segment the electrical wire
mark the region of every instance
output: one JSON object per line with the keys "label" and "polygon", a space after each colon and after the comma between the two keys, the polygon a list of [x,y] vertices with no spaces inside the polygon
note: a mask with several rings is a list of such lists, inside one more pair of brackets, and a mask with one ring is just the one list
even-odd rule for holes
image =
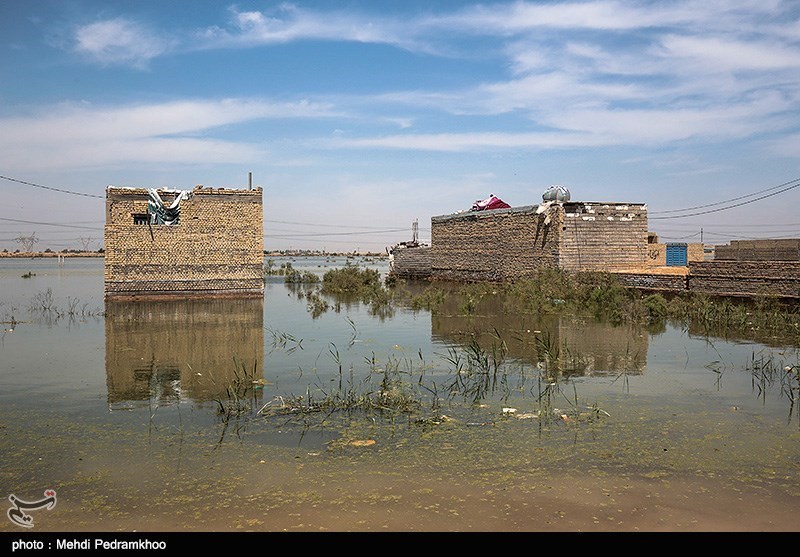
{"label": "electrical wire", "polygon": [[679,218],[683,218],[717,212],[745,205],[777,195],[798,187],[800,187],[800,179],[796,179],[789,182],[750,194],[728,200],[710,204],[688,208],[667,211],[655,212],[651,212],[651,214],[658,214],[688,211],[709,207],[711,207],[754,196],[764,192],[773,190],[777,188],[784,188],[763,196],[724,207],[682,215],[647,217],[652,220],[658,220]]}
{"label": "electrical wire", "polygon": [[0,175],[0,179],[2,179],[42,189],[75,195],[103,199],[103,196],[94,194],[90,194],[78,192],[46,186],[2,175]]}

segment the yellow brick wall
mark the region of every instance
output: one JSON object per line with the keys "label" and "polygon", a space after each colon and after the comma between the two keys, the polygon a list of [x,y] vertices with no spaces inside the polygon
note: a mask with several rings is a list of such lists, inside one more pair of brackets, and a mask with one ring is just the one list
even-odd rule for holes
{"label": "yellow brick wall", "polygon": [[647,256],[647,208],[640,204],[573,203],[553,204],[540,213],[537,205],[487,211],[460,213],[432,218],[432,278],[444,280],[486,280],[499,281],[520,279],[531,275],[544,268],[559,268],[571,271],[600,271],[643,266]]}
{"label": "yellow brick wall", "polygon": [[[148,190],[143,188],[110,188],[106,194],[105,259],[104,274],[106,297],[145,297],[149,295],[204,296],[263,296],[263,218],[261,189],[245,190],[194,188],[190,198],[180,202],[180,223],[174,226],[133,224],[133,214],[147,214]],[[170,205],[176,195],[165,192],[160,194],[165,204]]]}

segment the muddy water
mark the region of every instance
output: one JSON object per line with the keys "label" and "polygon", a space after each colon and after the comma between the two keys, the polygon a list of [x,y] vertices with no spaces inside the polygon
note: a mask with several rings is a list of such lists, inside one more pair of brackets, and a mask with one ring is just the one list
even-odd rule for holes
{"label": "muddy water", "polygon": [[[0,448],[0,490],[32,502],[49,489],[57,491],[57,506],[30,511],[34,531],[421,531],[800,531],[800,419],[789,395],[798,391],[782,368],[798,364],[797,348],[696,336],[672,324],[655,333],[570,317],[512,316],[485,307],[470,317],[448,307],[435,315],[402,307],[378,315],[360,303],[340,304],[315,317],[306,297],[276,278],[267,282],[264,300],[105,304],[102,295],[102,260],[0,260]],[[278,411],[280,403],[366,397],[388,383],[411,405],[406,412],[379,409],[293,413]],[[294,267],[319,273],[345,261],[317,258],[292,260]],[[0,533],[24,530],[4,514]],[[358,262],[385,269],[381,260]]]}

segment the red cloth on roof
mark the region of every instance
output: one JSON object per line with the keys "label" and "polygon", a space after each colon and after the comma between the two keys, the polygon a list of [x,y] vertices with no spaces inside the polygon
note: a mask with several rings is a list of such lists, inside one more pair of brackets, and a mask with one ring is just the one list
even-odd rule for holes
{"label": "red cloth on roof", "polygon": [[489,210],[505,208],[510,208],[510,205],[506,203],[499,198],[490,193],[490,196],[483,200],[477,200],[473,205],[471,210],[475,211]]}

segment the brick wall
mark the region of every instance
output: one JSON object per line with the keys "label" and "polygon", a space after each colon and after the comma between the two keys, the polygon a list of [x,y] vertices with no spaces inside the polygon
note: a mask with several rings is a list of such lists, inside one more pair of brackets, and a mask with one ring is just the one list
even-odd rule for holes
{"label": "brick wall", "polygon": [[[135,224],[133,214],[147,214],[148,190],[144,188],[120,188],[108,187],[106,197],[105,254],[104,280],[106,298],[113,298],[263,296],[263,218],[261,189],[246,190],[194,188],[190,198],[180,202],[180,223],[174,226]],[[161,196],[166,206],[171,204],[176,195],[164,191]]]}
{"label": "brick wall", "polygon": [[684,274],[666,274],[642,272],[643,273],[635,273],[615,272],[614,276],[618,278],[623,285],[629,288],[667,293],[676,293],[686,291],[688,286],[688,273]]}
{"label": "brick wall", "polygon": [[[661,267],[666,266],[666,243],[649,243],[646,245],[647,253],[647,258],[646,260],[647,266]],[[704,244],[700,243],[687,243],[687,261],[703,261],[705,258]]]}
{"label": "brick wall", "polygon": [[431,273],[432,255],[432,251],[430,247],[414,247],[394,250],[392,255],[393,259],[391,273],[399,278],[418,279],[422,279],[430,277]]}
{"label": "brick wall", "polygon": [[615,269],[640,267],[646,264],[648,224],[646,207],[640,204],[596,203],[573,203],[565,202],[564,207],[564,219],[561,242],[559,248],[559,268],[571,271],[607,271]]}
{"label": "brick wall", "polygon": [[594,270],[605,271],[617,268],[639,267],[644,265],[647,257],[647,219],[646,206],[639,204],[620,204],[563,202],[545,206],[528,206],[488,211],[458,213],[432,218],[432,252],[431,275],[434,279],[463,281],[476,280],[500,281],[520,279],[534,274],[540,269],[558,267],[571,271]]}
{"label": "brick wall", "polygon": [[800,298],[800,262],[782,261],[735,261],[716,260],[705,262],[689,262],[688,288],[690,292],[721,296],[757,296],[764,295],[788,298]]}
{"label": "brick wall", "polygon": [[779,261],[800,261],[800,239],[770,239],[766,240],[735,240],[726,245],[716,245],[714,259],[719,260],[733,260],[740,261],[753,260],[762,261],[766,260]]}
{"label": "brick wall", "polygon": [[432,217],[432,265],[431,275],[434,279],[464,281],[496,281],[511,280],[529,275],[539,269],[556,266],[561,214],[556,206],[548,213],[536,214],[536,205],[513,208],[460,213],[451,215]]}

